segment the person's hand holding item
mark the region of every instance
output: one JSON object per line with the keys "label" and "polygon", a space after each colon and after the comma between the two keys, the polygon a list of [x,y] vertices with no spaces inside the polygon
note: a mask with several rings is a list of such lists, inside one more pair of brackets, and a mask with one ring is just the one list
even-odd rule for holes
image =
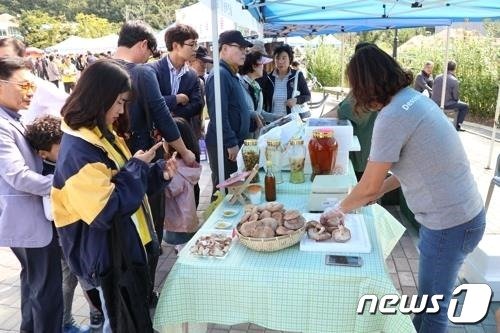
{"label": "person's hand holding item", "polygon": [[297,99],[295,98],[291,98],[286,101],[286,106],[290,107],[290,108],[296,105],[297,103]]}
{"label": "person's hand holding item", "polygon": [[345,217],[345,213],[341,210],[340,204],[336,204],[335,206],[326,208],[324,212],[321,214],[320,219],[320,223],[325,225],[327,221],[334,220],[339,224],[344,224]]}
{"label": "person's hand holding item", "polygon": [[189,103],[189,98],[186,94],[180,93],[176,95],[176,100],[177,104],[185,105]]}
{"label": "person's hand holding item", "polygon": [[172,157],[166,161],[164,170],[163,175],[163,176],[165,180],[169,180],[173,178],[173,177],[177,172],[177,162],[176,158],[177,152],[172,153]]}
{"label": "person's hand holding item", "polygon": [[236,161],[236,158],[239,150],[239,146],[237,145],[229,148],[227,148],[228,154],[228,159],[231,161]]}
{"label": "person's hand holding item", "polygon": [[132,156],[146,163],[150,163],[153,159],[155,157],[156,151],[159,147],[162,147],[163,142],[158,142],[152,147],[148,150],[147,151],[139,150]]}

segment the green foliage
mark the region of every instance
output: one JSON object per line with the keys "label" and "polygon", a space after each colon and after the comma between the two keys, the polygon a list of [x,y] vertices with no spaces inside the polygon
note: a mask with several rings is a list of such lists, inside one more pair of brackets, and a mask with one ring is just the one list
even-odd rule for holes
{"label": "green foliage", "polygon": [[[457,61],[457,77],[460,81],[460,99],[470,104],[470,111],[472,115],[490,119],[494,117],[498,89],[500,60],[500,48],[491,45],[497,45],[493,37],[499,34],[499,22],[485,24],[488,37],[480,37],[470,34],[466,34],[461,38],[451,39],[448,58]],[[435,36],[431,39],[424,41],[421,44],[398,49],[398,61],[406,68],[411,70],[415,75],[419,73],[426,61],[433,61],[435,65],[434,70],[434,76],[443,73],[445,41]],[[310,48],[306,50],[306,62],[307,70],[317,77],[318,81],[324,86],[340,86],[340,48],[325,45],[321,45],[317,48]],[[344,34],[344,71],[348,63],[349,59],[354,52],[355,45],[360,41],[374,41],[387,53],[392,54],[392,44],[388,42],[388,38],[381,32],[359,34]],[[398,33],[410,38],[417,29],[403,29]],[[406,30],[411,30],[409,34],[402,32]]]}
{"label": "green foliage", "polygon": [[95,38],[104,36],[109,34],[118,32],[120,25],[116,23],[111,23],[106,19],[98,17],[93,14],[86,14],[80,13],[76,15],[75,19],[77,26],[77,35],[81,37],[90,38]]}
{"label": "green foliage", "polygon": [[[490,47],[493,43],[491,38],[472,36],[451,40],[448,58],[457,62],[457,69],[456,73],[457,77],[460,81],[460,99],[468,103],[470,107],[470,111],[472,115],[478,116],[491,119],[494,115],[498,90],[498,80],[500,51],[498,47]],[[424,63],[429,60],[435,62],[434,75],[438,75],[443,73],[444,65],[444,48],[443,41],[434,40],[433,44],[426,44],[399,52],[398,59],[406,68],[410,68],[415,75],[420,71]]]}
{"label": "green foliage", "polygon": [[59,0],[0,0],[0,8],[12,15],[21,14],[26,11],[28,12],[38,10],[43,11],[50,16],[58,17],[63,16],[69,21],[74,21],[79,13],[90,14],[106,19],[110,22],[120,23],[128,19],[140,19],[145,21],[150,24],[153,28],[162,29],[168,25],[175,21],[175,10],[192,4],[198,2],[195,0],[150,0],[146,1],[142,0],[79,0],[75,1]]}
{"label": "green foliage", "polygon": [[30,11],[26,11],[21,14],[20,20],[20,28],[21,34],[25,37],[25,41],[27,45],[43,48],[47,47],[63,40],[74,32],[74,28],[72,24],[68,23],[63,16],[59,17],[50,16],[49,14],[39,10],[32,10]]}
{"label": "green foliage", "polygon": [[340,49],[330,45],[321,44],[316,48],[308,48],[306,51],[306,57],[307,71],[314,75],[323,86],[339,86],[341,78],[340,75]]}

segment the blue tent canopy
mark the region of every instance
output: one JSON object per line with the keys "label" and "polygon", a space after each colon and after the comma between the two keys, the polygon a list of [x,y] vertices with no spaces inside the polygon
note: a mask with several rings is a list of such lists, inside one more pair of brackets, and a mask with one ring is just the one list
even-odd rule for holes
{"label": "blue tent canopy", "polygon": [[266,35],[289,35],[324,34],[344,31],[349,32],[378,29],[414,27],[423,26],[449,25],[453,22],[462,21],[480,21],[486,18],[496,19],[500,18],[500,0],[422,0],[418,1],[398,0],[301,0],[240,0],[244,7],[258,20],[264,24],[264,31]]}

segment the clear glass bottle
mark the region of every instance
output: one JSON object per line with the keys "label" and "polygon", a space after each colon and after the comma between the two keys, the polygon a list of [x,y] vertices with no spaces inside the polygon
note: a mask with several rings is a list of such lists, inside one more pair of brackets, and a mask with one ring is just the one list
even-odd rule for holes
{"label": "clear glass bottle", "polygon": [[303,139],[299,138],[295,138],[290,141],[289,161],[290,167],[290,183],[301,183],[305,182],[304,169],[306,151]]}
{"label": "clear glass bottle", "polygon": [[267,142],[266,153],[265,151],[266,160],[272,162],[273,170],[274,175],[277,183],[282,183],[283,179],[281,169],[281,162],[282,152],[281,141],[278,139],[268,139]]}
{"label": "clear glass bottle", "polygon": [[272,162],[269,159],[266,164],[267,169],[264,182],[265,182],[265,193],[266,201],[270,202],[271,201],[276,201],[276,180],[272,170],[273,168]]}
{"label": "clear glass bottle", "polygon": [[[246,171],[251,171],[255,165],[259,163],[260,154],[256,139],[244,139],[244,145],[242,149],[242,155]],[[259,174],[257,173],[251,182],[255,183],[259,182]]]}
{"label": "clear glass bottle", "polygon": [[308,144],[312,170],[311,181],[314,179],[315,175],[327,175],[331,174],[336,162],[336,159],[338,147],[337,141],[333,138],[333,131],[330,129],[318,129],[313,131],[313,135]]}

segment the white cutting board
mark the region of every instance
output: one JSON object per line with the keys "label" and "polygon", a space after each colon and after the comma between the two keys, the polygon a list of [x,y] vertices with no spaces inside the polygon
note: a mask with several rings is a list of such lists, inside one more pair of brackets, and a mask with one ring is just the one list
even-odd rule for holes
{"label": "white cutting board", "polygon": [[[347,214],[345,218],[345,226],[351,230],[351,238],[348,242],[342,243],[336,242],[332,240],[327,240],[319,242],[311,239],[305,234],[300,243],[300,251],[322,252],[343,253],[371,253],[371,244],[364,219],[361,214]],[[304,218],[308,221],[313,220],[319,221],[321,214],[303,213]]]}

